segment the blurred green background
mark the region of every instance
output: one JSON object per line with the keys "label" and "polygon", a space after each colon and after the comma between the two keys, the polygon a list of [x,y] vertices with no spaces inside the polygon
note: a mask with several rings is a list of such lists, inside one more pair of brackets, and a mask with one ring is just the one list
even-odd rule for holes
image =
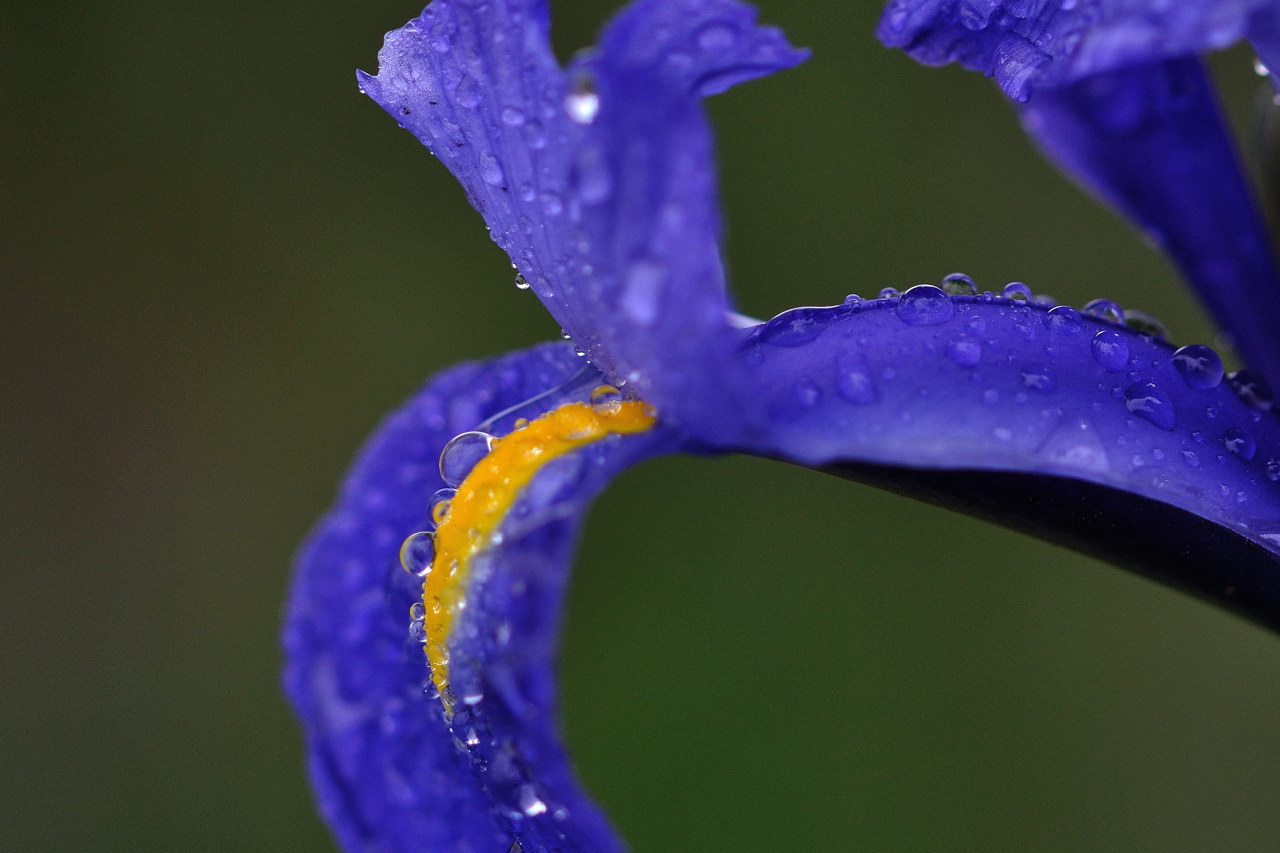
{"label": "blurred green background", "polygon": [[[4,5],[0,41],[9,79],[0,92],[0,312],[3,538],[0,679],[0,850],[332,850],[304,779],[299,735],[278,688],[278,623],[293,549],[327,504],[350,457],[380,416],[441,367],[553,337],[558,331],[533,297],[511,286],[511,270],[445,170],[355,88],[354,68],[374,69],[381,35],[419,11],[408,2],[221,4],[128,1]],[[820,475],[757,459],[659,459],[623,477],[595,509],[577,571],[563,654],[566,730],[582,774],[637,851],[918,850],[1264,850],[1280,844],[1280,639],[1135,577],[1004,530]],[[970,73],[922,69],[873,40],[878,3],[765,0],[762,14],[816,54],[809,64],[715,100],[732,280],[743,311],[759,316],[967,271],[991,289],[1015,278],[1076,305],[1102,294],[1162,316],[1181,343],[1213,338],[1159,257],[1036,158],[992,83]],[[558,50],[587,45],[613,3],[554,1]],[[1246,52],[1219,58],[1242,122],[1257,88]]]}

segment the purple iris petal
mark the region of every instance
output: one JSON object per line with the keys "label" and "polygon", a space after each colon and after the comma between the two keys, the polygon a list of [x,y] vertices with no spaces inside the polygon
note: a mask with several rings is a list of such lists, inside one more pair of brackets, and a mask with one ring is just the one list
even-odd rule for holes
{"label": "purple iris petal", "polygon": [[[621,440],[575,456],[580,466],[573,476],[532,491],[519,515],[524,530],[512,530],[493,558],[503,561],[501,580],[480,589],[467,625],[477,632],[458,651],[457,683],[480,686],[487,696],[449,729],[438,700],[423,693],[428,675],[421,644],[409,638],[410,606],[421,597],[421,581],[403,572],[396,557],[403,538],[428,525],[430,496],[443,486],[438,467],[439,452],[451,437],[501,413],[507,429],[516,417],[532,417],[567,400],[584,398],[600,375],[573,381],[584,365],[568,345],[559,342],[479,364],[459,366],[436,378],[379,428],[362,453],[334,507],[314,531],[299,556],[285,625],[286,690],[306,729],[310,771],[322,812],[347,850],[504,852],[519,837],[537,841],[527,849],[609,850],[616,844],[599,812],[576,787],[555,732],[552,668],[556,628],[572,542],[587,502],[608,478],[643,455],[672,450],[670,437],[661,431]],[[469,720],[478,733],[469,753],[455,744],[456,731]],[[518,801],[534,794],[555,808],[524,816]],[[537,511],[556,515],[536,525]],[[527,594],[512,594],[514,582],[522,583]],[[502,643],[493,637],[506,624]]]}
{"label": "purple iris petal", "polygon": [[[1091,315],[1034,304],[1025,285],[1010,285],[1003,297],[949,294],[925,285],[894,297],[791,311],[748,330],[732,328],[719,252],[720,232],[710,137],[700,98],[802,60],[777,30],[757,27],[753,10],[734,0],[639,0],[609,25],[600,48],[561,71],[550,52],[546,3],[534,0],[438,0],[386,40],[377,77],[361,76],[365,90],[444,160],[537,294],[591,358],[592,368],[559,343],[452,370],[436,379],[377,430],[329,513],[302,551],[286,618],[287,691],[306,727],[311,771],[323,812],[349,850],[619,850],[606,820],[578,788],[557,733],[552,665],[572,546],[590,499],[625,466],[661,452],[743,450],[868,480],[1002,519],[1100,553],[1280,627],[1280,426],[1264,381],[1244,372],[1228,376],[1217,353],[1197,344],[1181,349],[1108,320],[1106,303]],[[1271,3],[1194,3],[1157,17],[1144,3],[946,2],[894,3],[881,26],[929,61],[959,60],[994,74],[1013,96],[1035,95],[1024,118],[1053,156],[1158,237],[1191,278],[1217,297],[1245,352],[1265,371],[1280,348],[1266,315],[1231,319],[1242,300],[1272,298],[1275,277],[1253,212],[1194,63],[1183,54],[1273,32]],[[400,542],[429,524],[441,450],[455,435],[484,426],[500,433],[563,402],[582,399],[603,373],[658,407],[659,426],[582,448],[546,465],[522,491],[470,571],[470,582],[447,641],[449,716],[424,689],[429,669],[407,623],[421,584],[396,566]],[[1155,172],[1147,179],[1125,171],[1138,159]]]}
{"label": "purple iris petal", "polygon": [[[951,296],[924,284],[895,298],[849,302],[826,309],[795,309],[758,328],[746,342],[742,357],[751,366],[753,385],[772,418],[772,430],[744,449],[816,467],[849,460],[919,467],[1010,470],[1081,478],[1170,503],[1235,529],[1280,553],[1280,490],[1266,465],[1280,460],[1280,419],[1238,395],[1226,380],[1208,384],[1165,342],[1090,316],[997,297]],[[794,328],[801,321],[817,333],[802,342],[771,335],[772,327]],[[1227,436],[1233,429],[1249,435],[1256,452],[1240,454]]]}
{"label": "purple iris petal", "polygon": [[360,76],[365,91],[436,153],[461,181],[498,242],[578,346],[615,382],[629,385],[675,420],[700,420],[687,401],[730,394],[732,334],[725,315],[729,308],[719,253],[721,235],[710,129],[699,100],[737,83],[800,63],[806,54],[790,47],[778,30],[755,26],[755,9],[733,0],[643,0],[624,11],[605,29],[600,50],[577,61],[567,74],[556,65],[548,42],[544,4],[506,0],[497,8],[463,0],[437,0],[415,21],[386,37],[377,77]]}
{"label": "purple iris petal", "polygon": [[1227,329],[1245,361],[1270,377],[1280,377],[1280,283],[1262,219],[1246,182],[1201,60],[1184,57],[1085,79],[1061,88],[1042,90],[1022,107],[1023,125],[1049,156],[1073,177],[1124,213],[1173,259],[1218,321]]}
{"label": "purple iris petal", "polygon": [[1064,85],[1094,75],[1152,62],[1224,48],[1245,38],[1270,46],[1280,20],[1280,7],[1272,0],[1183,0],[1174,3],[1157,0],[894,0],[887,5],[876,34],[887,46],[902,48],[924,64],[939,65],[954,62],[996,78],[1009,96],[1021,101],[1038,88]]}
{"label": "purple iris petal", "polygon": [[931,65],[953,61],[994,76],[1010,97],[1022,102],[1023,124],[1049,158],[1080,183],[1123,213],[1169,255],[1247,360],[1259,372],[1280,383],[1280,280],[1265,228],[1198,54],[1250,38],[1262,56],[1280,58],[1280,2],[1256,0],[1219,0],[1170,4],[1148,0],[1061,0],[1032,2],[897,0],[888,6],[878,31],[882,40]]}

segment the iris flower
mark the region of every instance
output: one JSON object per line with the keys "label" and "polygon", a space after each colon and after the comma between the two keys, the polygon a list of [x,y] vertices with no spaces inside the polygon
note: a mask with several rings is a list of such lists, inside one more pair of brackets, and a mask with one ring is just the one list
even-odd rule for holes
{"label": "iris flower", "polygon": [[1022,283],[981,294],[966,276],[786,312],[762,324],[735,314],[725,283],[711,138],[701,99],[805,59],[737,0],[635,0],[607,25],[598,47],[561,68],[551,52],[546,0],[439,0],[386,39],[376,76],[360,75],[362,89],[424,143],[455,175],[519,275],[572,338],[445,370],[379,426],[300,555],[285,622],[286,690],[302,721],[319,808],[346,850],[611,851],[623,846],[576,780],[557,731],[554,656],[573,546],[589,502],[621,469],[658,454],[748,452],[857,478],[1036,531],[1203,596],[1274,628],[1280,624],[1280,431],[1265,378],[1280,379],[1276,276],[1262,226],[1214,106],[1197,54],[1247,37],[1269,58],[1280,3],[1240,2],[1096,2],[894,2],[880,35],[928,62],[957,61],[991,74],[1021,106],[1027,127],[1057,162],[1133,219],[1170,253],[1256,373],[1230,372],[1207,345],[1174,346],[1147,320],[1101,299],[1079,310],[1036,297]]}

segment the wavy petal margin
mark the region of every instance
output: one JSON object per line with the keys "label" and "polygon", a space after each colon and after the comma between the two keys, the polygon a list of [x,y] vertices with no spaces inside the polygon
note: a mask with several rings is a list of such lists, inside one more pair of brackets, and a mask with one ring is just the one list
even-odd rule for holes
{"label": "wavy petal margin", "polygon": [[285,689],[305,728],[310,773],[322,813],[346,850],[505,852],[514,841],[532,850],[612,850],[620,847],[606,822],[575,782],[557,734],[553,669],[562,600],[579,525],[594,494],[619,470],[650,455],[677,449],[677,442],[662,428],[639,436],[619,436],[564,459],[538,478],[512,514],[502,544],[489,551],[486,570],[476,570],[466,615],[454,629],[453,685],[470,700],[448,720],[432,693],[421,642],[410,638],[410,608],[421,596],[421,581],[400,569],[397,555],[403,539],[428,525],[430,497],[444,485],[437,466],[441,450],[450,438],[490,420],[497,433],[566,401],[584,399],[601,378],[562,342],[452,369],[433,380],[380,427],[359,457],[334,507],[316,528],[299,555],[284,628]]}

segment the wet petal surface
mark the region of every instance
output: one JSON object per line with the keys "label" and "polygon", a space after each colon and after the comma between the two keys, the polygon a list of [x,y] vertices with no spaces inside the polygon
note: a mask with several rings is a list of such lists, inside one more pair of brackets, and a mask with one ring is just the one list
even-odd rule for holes
{"label": "wet petal surface", "polygon": [[333,508],[301,551],[285,620],[286,690],[306,729],[310,770],[322,812],[346,849],[502,851],[519,839],[531,849],[610,850],[618,845],[601,814],[578,789],[557,735],[552,667],[562,597],[577,528],[593,493],[621,467],[675,445],[669,434],[659,430],[611,441],[565,457],[532,484],[502,527],[503,543],[487,551],[465,614],[456,627],[454,690],[466,700],[449,720],[431,684],[419,632],[422,579],[401,569],[401,543],[441,515],[433,496],[445,486],[438,459],[450,438],[479,426],[498,434],[567,400],[588,399],[599,378],[563,342],[452,370],[437,378],[382,425],[361,455]]}

